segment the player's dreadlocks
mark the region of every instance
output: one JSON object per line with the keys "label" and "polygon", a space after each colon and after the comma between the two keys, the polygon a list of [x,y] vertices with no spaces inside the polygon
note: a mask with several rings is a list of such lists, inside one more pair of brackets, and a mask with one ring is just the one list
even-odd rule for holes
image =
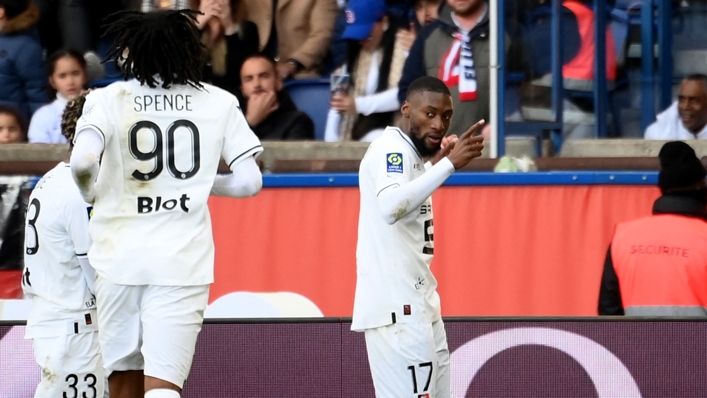
{"label": "player's dreadlocks", "polygon": [[86,100],[86,96],[89,92],[88,90],[84,90],[79,94],[68,102],[62,115],[61,122],[61,130],[62,134],[69,142],[71,147],[73,147],[73,140],[75,135],[75,131],[77,123],[82,114],[84,105]]}
{"label": "player's dreadlocks", "polygon": [[[176,84],[187,84],[197,88],[203,88],[200,82],[202,75],[202,59],[205,53],[196,24],[196,15],[200,12],[193,10],[170,10],[145,13],[134,11],[125,11],[113,14],[109,17],[105,35],[116,35],[114,45],[107,55],[107,60],[124,61],[123,68],[128,76],[136,79],[142,84],[153,88],[157,86],[161,80],[163,89]],[[154,79],[158,76],[159,80]]]}

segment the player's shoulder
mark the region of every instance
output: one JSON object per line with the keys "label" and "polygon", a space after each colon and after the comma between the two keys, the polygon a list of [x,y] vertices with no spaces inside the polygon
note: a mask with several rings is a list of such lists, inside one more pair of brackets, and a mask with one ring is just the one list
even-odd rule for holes
{"label": "player's shoulder", "polygon": [[402,156],[413,154],[415,151],[414,147],[405,133],[397,127],[387,127],[382,135],[370,143],[369,152],[374,153],[389,153],[393,152],[398,153]]}
{"label": "player's shoulder", "polygon": [[32,196],[45,196],[51,198],[58,198],[63,192],[68,183],[73,184],[69,164],[61,162],[42,176],[42,177],[36,184],[32,192]]}
{"label": "player's shoulder", "polygon": [[203,88],[200,89],[201,92],[208,97],[210,102],[228,104],[228,106],[234,103],[239,106],[239,102],[236,96],[229,92],[219,87],[206,83],[202,83]]}
{"label": "player's shoulder", "polygon": [[[95,104],[107,105],[118,99],[123,97],[128,93],[132,92],[128,81],[117,81],[103,87],[95,88],[91,89],[86,96],[86,106],[91,107]],[[84,115],[86,112],[86,108],[84,108]]]}

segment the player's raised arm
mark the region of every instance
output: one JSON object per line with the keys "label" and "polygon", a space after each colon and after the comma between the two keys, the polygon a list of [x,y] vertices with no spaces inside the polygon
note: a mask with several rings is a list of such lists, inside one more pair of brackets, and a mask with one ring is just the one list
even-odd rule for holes
{"label": "player's raised arm", "polygon": [[464,166],[472,159],[481,155],[483,137],[472,136],[483,127],[484,122],[480,121],[473,126],[457,141],[452,140],[445,148],[440,148],[453,114],[451,95],[447,87],[439,79],[429,78],[421,78],[412,83],[407,94],[407,99],[401,109],[403,115],[402,132],[406,134],[420,159],[429,159],[434,165],[419,177],[400,184],[392,185],[388,189],[378,192],[378,204],[382,216],[388,224],[393,224],[419,208],[423,203],[456,169]]}

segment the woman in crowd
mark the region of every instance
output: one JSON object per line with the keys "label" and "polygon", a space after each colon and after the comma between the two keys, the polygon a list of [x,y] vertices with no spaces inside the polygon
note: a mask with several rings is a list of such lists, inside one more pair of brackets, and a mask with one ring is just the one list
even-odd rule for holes
{"label": "woman in crowd", "polygon": [[244,60],[249,56],[258,53],[259,39],[257,27],[254,23],[245,19],[246,11],[246,6],[243,0],[199,0],[192,2],[192,8],[197,9],[204,14],[198,17],[198,25],[202,32],[202,40],[207,48],[207,62],[204,73],[204,80],[229,92],[240,97],[240,70]]}
{"label": "woman in crowd", "polygon": [[347,25],[342,37],[348,40],[348,51],[346,63],[337,72],[349,73],[351,85],[347,93],[338,91],[332,96],[325,134],[326,141],[338,141],[355,140],[370,141],[376,138],[386,126],[394,124],[399,114],[400,103],[397,98],[398,84],[404,63],[413,40],[409,37],[414,31],[396,27],[388,14],[385,0],[350,0],[346,7]]}

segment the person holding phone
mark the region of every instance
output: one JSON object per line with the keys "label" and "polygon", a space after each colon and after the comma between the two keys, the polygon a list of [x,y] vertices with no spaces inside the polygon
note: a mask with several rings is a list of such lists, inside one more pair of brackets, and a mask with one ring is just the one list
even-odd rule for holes
{"label": "person holding phone", "polygon": [[330,104],[325,141],[371,141],[382,134],[386,126],[394,124],[400,119],[398,93],[398,84],[408,52],[414,40],[415,28],[398,28],[389,14],[385,0],[350,0],[345,11],[347,25],[342,37],[347,40],[348,53],[345,64],[332,76],[349,76],[349,90],[334,90]]}

